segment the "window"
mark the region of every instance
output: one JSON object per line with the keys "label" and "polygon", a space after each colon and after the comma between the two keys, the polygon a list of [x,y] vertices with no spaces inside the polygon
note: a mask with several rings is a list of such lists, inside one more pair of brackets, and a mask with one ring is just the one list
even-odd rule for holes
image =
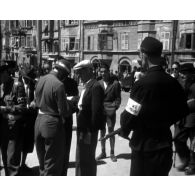
{"label": "window", "polygon": [[60,23],[61,27],[64,27],[65,25],[65,20],[61,20]]}
{"label": "window", "polygon": [[16,28],[19,27],[19,22],[20,21],[16,20]]}
{"label": "window", "polygon": [[10,29],[14,28],[14,20],[10,20]]}
{"label": "window", "polygon": [[57,31],[58,29],[58,20],[54,20],[54,31]]}
{"label": "window", "polygon": [[10,45],[12,48],[15,44],[15,38],[13,37],[11,37]]}
{"label": "window", "polygon": [[31,21],[33,22],[33,26],[36,26],[36,20]]}
{"label": "window", "polygon": [[21,47],[25,47],[25,37],[21,37]]}
{"label": "window", "polygon": [[33,36],[33,47],[36,48],[36,36]]}
{"label": "window", "polygon": [[80,49],[79,46],[79,41],[81,40],[77,39],[76,38],[75,45],[75,50],[79,50]]}
{"label": "window", "polygon": [[64,36],[61,40],[61,51],[66,51],[66,53],[69,49],[69,38],[64,38]]}
{"label": "window", "polygon": [[192,47],[192,34],[186,34],[186,44],[185,45],[187,49],[191,49]]}
{"label": "window", "polygon": [[49,33],[48,22],[46,19],[45,21],[43,21],[42,27],[44,35],[47,36],[48,36]]}
{"label": "window", "polygon": [[113,48],[113,35],[111,35],[106,33],[102,33],[98,35],[99,44],[98,46],[99,50],[112,50]]}
{"label": "window", "polygon": [[140,33],[142,34],[138,34],[138,51],[140,48],[141,43],[144,39],[144,38],[149,36],[149,33]]}
{"label": "window", "polygon": [[75,44],[75,37],[70,37],[69,42],[69,50],[74,50]]}
{"label": "window", "polygon": [[25,26],[25,20],[21,20],[20,23],[20,25],[23,29]]}
{"label": "window", "polygon": [[32,20],[27,20],[27,27],[32,27]]}
{"label": "window", "polygon": [[169,44],[170,36],[170,32],[161,32],[160,40],[163,44],[163,50],[169,50],[170,49]]}
{"label": "window", "polygon": [[54,52],[58,52],[59,50],[59,46],[57,41],[55,42],[54,43]]}
{"label": "window", "polygon": [[28,48],[32,47],[32,37],[31,36],[27,36],[26,39],[26,47],[30,47]]}
{"label": "window", "polygon": [[78,20],[66,20],[65,23],[67,25],[78,25]]}
{"label": "window", "polygon": [[128,50],[129,46],[129,38],[128,33],[121,33],[121,49],[124,50]]}
{"label": "window", "polygon": [[183,33],[182,35],[181,33],[180,44],[180,48],[183,49],[195,49],[195,33]]}
{"label": "window", "polygon": [[93,50],[94,49],[93,46],[94,45],[93,42],[93,36],[88,36],[87,47],[88,50]]}

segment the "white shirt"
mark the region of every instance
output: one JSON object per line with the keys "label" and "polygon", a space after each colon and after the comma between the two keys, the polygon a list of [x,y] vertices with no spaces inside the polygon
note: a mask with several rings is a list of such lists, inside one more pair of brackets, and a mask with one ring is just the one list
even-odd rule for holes
{"label": "white shirt", "polygon": [[108,85],[107,84],[105,81],[103,81],[104,85],[105,90],[106,89]]}
{"label": "white shirt", "polygon": [[82,110],[82,107],[83,97],[86,90],[86,86],[88,82],[89,83],[91,80],[91,79],[85,83],[82,91],[81,92],[78,104],[78,109],[81,110]]}

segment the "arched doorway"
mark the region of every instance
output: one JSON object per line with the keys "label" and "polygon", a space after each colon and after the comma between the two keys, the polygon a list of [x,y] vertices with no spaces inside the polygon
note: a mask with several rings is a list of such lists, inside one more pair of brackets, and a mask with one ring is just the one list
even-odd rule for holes
{"label": "arched doorway", "polygon": [[119,72],[122,74],[127,73],[131,73],[131,70],[132,68],[129,61],[127,60],[122,60],[119,64]]}
{"label": "arched doorway", "polygon": [[100,68],[101,62],[99,59],[96,59],[92,60],[92,62],[94,71],[94,75],[96,78],[100,75],[98,73]]}

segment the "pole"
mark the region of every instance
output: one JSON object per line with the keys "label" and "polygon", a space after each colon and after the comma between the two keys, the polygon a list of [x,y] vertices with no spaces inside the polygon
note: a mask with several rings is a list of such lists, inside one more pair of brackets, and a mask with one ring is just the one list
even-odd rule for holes
{"label": "pole", "polygon": [[61,29],[60,20],[58,20],[58,56],[60,56],[61,52]]}
{"label": "pole", "polygon": [[39,63],[37,63],[39,67],[40,69],[42,65],[42,45],[41,41],[42,35],[42,22],[41,20],[37,20],[37,34],[36,38],[37,42],[37,62]]}
{"label": "pole", "polygon": [[172,23],[172,40],[171,55],[171,66],[173,64],[175,57],[175,48],[177,36],[178,21],[179,20],[173,20]]}

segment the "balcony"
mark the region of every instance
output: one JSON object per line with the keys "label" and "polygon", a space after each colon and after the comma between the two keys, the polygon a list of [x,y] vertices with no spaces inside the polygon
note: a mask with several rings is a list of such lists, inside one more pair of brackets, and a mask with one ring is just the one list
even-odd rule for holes
{"label": "balcony", "polygon": [[10,32],[12,35],[13,36],[26,36],[27,30],[25,29],[18,28],[14,28],[10,30]]}

